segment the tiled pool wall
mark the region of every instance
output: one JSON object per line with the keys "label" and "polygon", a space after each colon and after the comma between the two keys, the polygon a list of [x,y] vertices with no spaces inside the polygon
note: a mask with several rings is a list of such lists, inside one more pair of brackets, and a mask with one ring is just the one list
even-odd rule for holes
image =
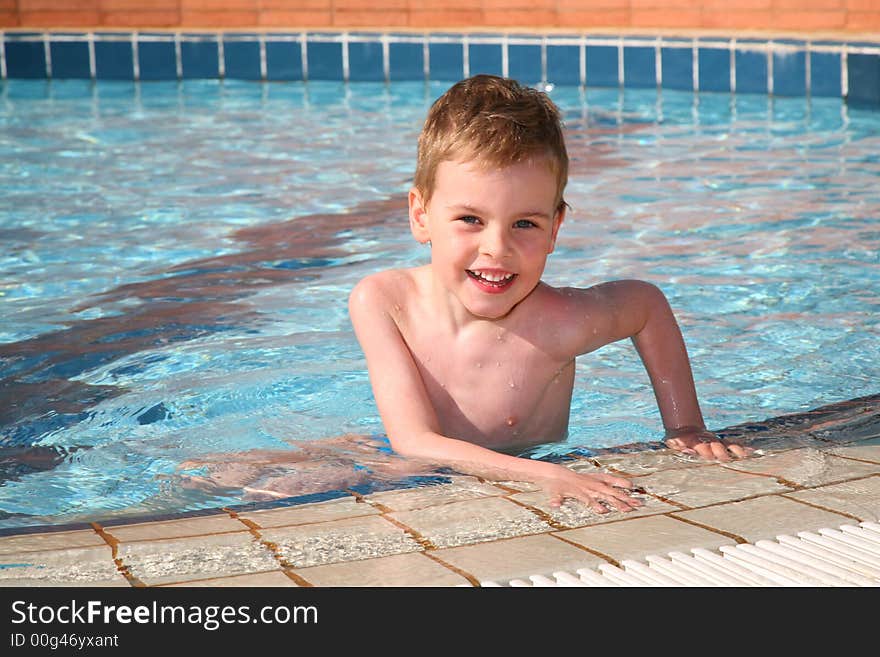
{"label": "tiled pool wall", "polygon": [[819,40],[651,36],[479,34],[348,32],[249,33],[227,32],[42,32],[13,30],[0,32],[0,78],[129,80],[232,79],[279,81],[335,80],[345,81],[456,80],[481,72],[513,77],[531,85],[539,82],[593,87],[664,88],[681,90],[845,98],[849,101],[880,108],[880,42],[852,42]]}

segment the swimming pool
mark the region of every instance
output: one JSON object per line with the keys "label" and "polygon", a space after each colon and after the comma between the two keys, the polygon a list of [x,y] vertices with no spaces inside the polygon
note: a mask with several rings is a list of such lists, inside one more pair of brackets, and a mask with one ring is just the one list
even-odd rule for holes
{"label": "swimming pool", "polygon": [[[249,449],[286,449],[346,433],[381,433],[362,358],[346,314],[347,292],[361,276],[378,268],[422,264],[428,255],[408,234],[405,199],[415,159],[415,139],[429,103],[448,86],[446,82],[293,82],[6,80],[0,87],[0,237],[3,244],[0,307],[0,378],[3,385],[1,527],[62,523],[121,514],[153,514],[241,503],[242,491],[207,492],[184,484],[177,467],[186,460]],[[880,114],[845,106],[839,98],[784,98],[761,95],[558,86],[549,93],[564,110],[573,169],[566,197],[573,208],[545,276],[554,285],[587,285],[611,278],[637,277],[655,282],[668,294],[685,332],[706,421],[713,429],[877,392],[880,253]],[[535,452],[535,456],[659,439],[660,421],[646,377],[631,345],[620,343],[585,357],[579,365],[569,439]],[[337,448],[328,442],[322,458],[370,469],[388,454]],[[370,487],[394,478],[377,475],[353,483]]]}

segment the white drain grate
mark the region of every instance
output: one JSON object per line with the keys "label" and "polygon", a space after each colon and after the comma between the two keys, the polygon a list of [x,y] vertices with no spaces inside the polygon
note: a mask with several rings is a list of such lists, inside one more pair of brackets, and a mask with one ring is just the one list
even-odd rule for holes
{"label": "white drain grate", "polygon": [[817,532],[800,532],[796,537],[785,535],[778,536],[776,541],[762,540],[755,543],[723,546],[716,552],[700,548],[691,548],[691,555],[673,551],[666,556],[648,555],[644,562],[625,560],[618,567],[611,564],[602,564],[595,570],[583,568],[573,572],[556,571],[551,576],[533,575],[525,579],[514,579],[504,584],[491,581],[481,582],[481,586],[541,587],[644,586],[880,586],[880,523],[863,522],[858,525],[845,525],[837,529],[822,528]]}

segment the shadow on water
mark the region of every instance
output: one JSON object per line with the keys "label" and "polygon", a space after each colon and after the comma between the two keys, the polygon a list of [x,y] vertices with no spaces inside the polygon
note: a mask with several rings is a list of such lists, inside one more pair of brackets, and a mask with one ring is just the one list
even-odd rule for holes
{"label": "shadow on water", "polygon": [[[243,244],[240,252],[192,261],[158,272],[152,280],[122,285],[85,301],[72,312],[80,312],[107,302],[136,300],[118,315],[89,319],[74,319],[64,328],[21,341],[0,345],[0,475],[0,483],[34,471],[50,470],[80,447],[73,446],[62,449],[34,445],[43,435],[69,427],[88,418],[92,406],[127,392],[123,387],[87,384],[73,379],[92,369],[159,345],[188,341],[245,325],[256,326],[262,320],[250,305],[239,302],[257,290],[275,285],[313,281],[349,252],[343,248],[346,233],[400,220],[406,206],[406,198],[398,196],[360,204],[346,213],[309,215],[282,222],[243,228],[227,237]],[[167,410],[160,404],[139,411],[138,423],[146,424],[167,418]]]}

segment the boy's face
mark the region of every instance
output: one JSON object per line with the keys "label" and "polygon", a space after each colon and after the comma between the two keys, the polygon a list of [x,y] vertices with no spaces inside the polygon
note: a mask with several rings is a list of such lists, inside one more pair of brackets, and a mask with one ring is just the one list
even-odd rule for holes
{"label": "boy's face", "polygon": [[564,211],[556,208],[557,179],[546,159],[539,158],[498,169],[485,168],[472,161],[444,161],[437,167],[433,194],[428,204],[423,203],[421,195],[415,188],[410,193],[410,225],[417,240],[431,243],[432,271],[452,305],[462,306],[473,316],[491,319],[504,317],[535,288],[541,278],[548,254],[553,251],[558,230],[564,217]]}

